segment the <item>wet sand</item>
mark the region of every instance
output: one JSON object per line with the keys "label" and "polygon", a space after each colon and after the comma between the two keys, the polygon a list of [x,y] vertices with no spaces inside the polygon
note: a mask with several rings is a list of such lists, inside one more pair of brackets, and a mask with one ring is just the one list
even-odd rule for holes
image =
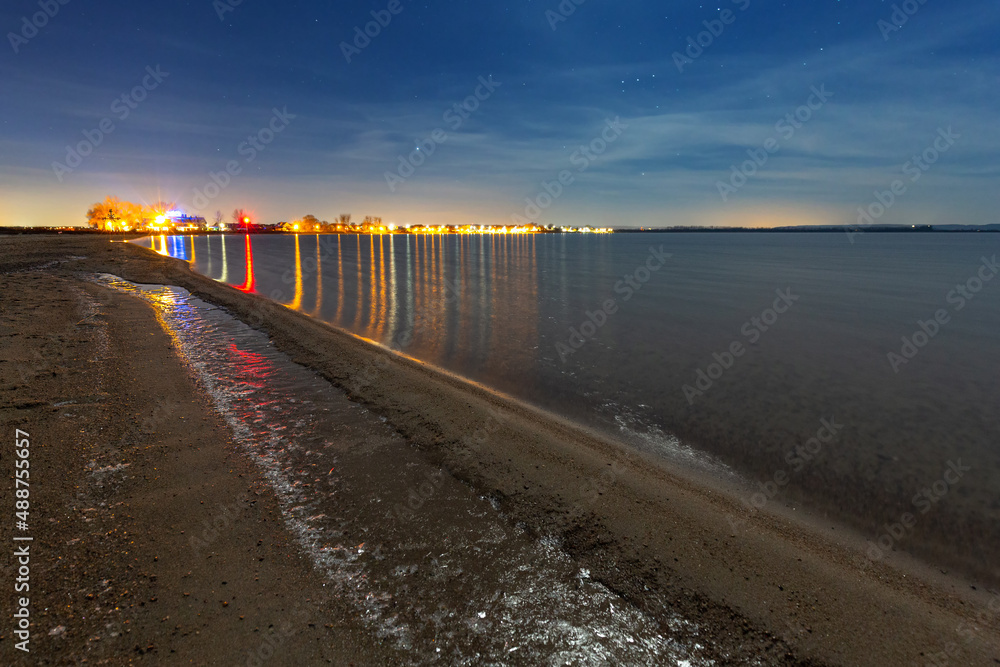
{"label": "wet sand", "polygon": [[[42,555],[32,574],[38,586],[33,645],[46,662],[129,655],[178,664],[187,656],[214,655],[234,662],[272,626],[279,626],[301,600],[322,596],[322,581],[295,549],[277,514],[276,499],[253,466],[236,452],[226,429],[201,398],[147,304],[82,280],[78,274],[107,272],[135,282],[179,285],[267,333],[276,346],[381,416],[416,449],[422,461],[495,502],[511,524],[524,524],[532,535],[552,537],[579,567],[683,640],[698,640],[722,664],[929,664],[936,654],[938,664],[1000,664],[1000,598],[967,581],[909,563],[867,563],[862,542],[841,527],[780,513],[747,513],[739,499],[707,480],[685,477],[584,429],[408,359],[398,357],[298,313],[193,274],[184,263],[103,238],[0,237],[4,393],[0,413],[8,431],[18,424],[44,445],[34,452],[35,536]],[[377,642],[335,598],[307,606],[320,620],[293,623],[295,637],[283,649],[273,664],[314,664],[325,657],[337,664],[391,664],[391,650]],[[235,504],[231,539],[213,541],[203,557],[192,557],[189,533]],[[697,630],[668,628],[673,613],[699,624]],[[115,482],[115,466],[129,464],[127,482]],[[0,652],[11,655],[12,640],[5,628]],[[390,473],[398,463],[388,456],[377,463]],[[108,348],[94,360],[103,330]],[[0,502],[13,502],[8,484]]]}
{"label": "wet sand", "polygon": [[[2,597],[4,626],[0,631],[2,664],[246,664],[251,655],[265,659],[277,651],[283,657],[274,664],[386,664],[388,655],[359,628],[350,610],[325,602],[323,582],[290,543],[271,490],[250,461],[234,450],[228,430],[199,394],[148,305],[92,284],[46,272],[0,274],[0,307],[2,311],[0,421],[11,438],[16,427],[31,434],[31,522],[31,585],[32,635],[29,655],[15,649],[11,633],[12,595]],[[5,590],[12,590],[10,548],[3,556]],[[13,507],[12,483],[5,483],[0,495],[4,507]],[[13,465],[5,455],[4,479],[11,479]]]}

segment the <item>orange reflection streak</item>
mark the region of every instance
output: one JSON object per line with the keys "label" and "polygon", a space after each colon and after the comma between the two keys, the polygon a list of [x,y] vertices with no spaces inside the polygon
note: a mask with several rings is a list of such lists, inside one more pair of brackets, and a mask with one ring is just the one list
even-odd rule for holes
{"label": "orange reflection streak", "polygon": [[399,298],[394,249],[395,249],[395,236],[390,235],[389,237],[389,292],[392,303],[389,313],[388,330],[389,337],[393,337],[396,332],[398,317]]}
{"label": "orange reflection streak", "polygon": [[538,345],[538,312],[537,263],[534,254],[534,239],[530,242],[526,239],[515,238],[509,246],[510,258],[504,268],[502,302],[498,304],[497,311],[503,313],[516,309],[528,316],[514,323],[504,322],[503,327],[504,335],[496,337],[498,351],[493,362],[499,374],[508,376],[516,369],[531,368],[531,359]]}
{"label": "orange reflection streak", "polygon": [[424,301],[426,312],[425,316],[427,340],[432,355],[437,355],[441,342],[439,318],[439,310],[440,302],[438,298],[439,288],[439,278],[437,268],[437,244],[443,239],[439,233],[428,238],[429,246],[425,251],[428,257],[429,264],[425,273],[425,280],[427,287],[427,293]]}
{"label": "orange reflection streak", "polygon": [[[378,237],[379,241],[376,264],[378,269],[377,276],[378,281],[377,285],[373,282],[377,289],[378,299],[377,307],[373,307],[372,314],[372,319],[374,327],[373,332],[373,339],[380,340],[381,336],[381,330],[383,326],[383,314],[385,310],[385,301],[386,297],[385,288],[385,284],[383,248],[383,240],[384,236],[380,234]],[[374,247],[374,235],[372,241]]]}
{"label": "orange reflection streak", "polygon": [[487,298],[486,265],[486,256],[485,252],[486,236],[481,236],[477,240],[479,246],[478,261],[479,307],[477,310],[477,326],[480,336],[480,344],[484,344],[485,327],[485,323],[490,314]]}
{"label": "orange reflection streak", "polygon": [[[418,234],[412,237],[413,249],[410,248],[408,239],[407,279],[408,283],[407,292],[407,330],[412,335],[412,339],[423,341],[425,337],[425,314],[423,308],[422,287],[423,273],[422,269],[421,238]],[[423,243],[426,247],[426,238]]]}
{"label": "orange reflection streak", "polygon": [[490,268],[491,274],[490,285],[494,301],[498,283],[498,276],[497,272],[499,263],[499,249],[500,237],[490,237],[491,249],[491,264]]}
{"label": "orange reflection streak", "polygon": [[316,296],[313,315],[318,317],[321,313],[322,297],[322,277],[320,235],[316,234],[316,241]]}
{"label": "orange reflection streak", "polygon": [[386,264],[384,243],[385,235],[379,233],[378,267],[379,265],[379,304],[377,317],[376,321],[375,340],[382,340],[385,328],[388,308],[388,299],[390,295],[387,291],[387,268]]}
{"label": "orange reflection streak", "polygon": [[435,314],[435,298],[437,291],[437,285],[436,280],[437,276],[436,261],[436,243],[441,239],[440,235],[434,235],[429,238],[427,248],[424,249],[427,256],[427,265],[425,268],[425,281],[427,286],[427,290],[425,298],[425,306],[431,312],[427,313],[433,318],[429,320],[431,330],[436,332],[436,322],[433,317]]}
{"label": "orange reflection streak", "polygon": [[372,327],[376,324],[378,301],[378,270],[375,251],[375,238],[373,234],[368,236],[370,245],[369,250],[369,255],[367,261],[367,267],[369,271],[368,300],[367,307],[365,313],[365,322],[368,328],[368,336],[373,339]]}
{"label": "orange reflection streak", "polygon": [[381,247],[379,249],[379,257],[376,259],[375,242],[375,235],[370,235],[371,253],[370,265],[371,275],[371,301],[368,312],[370,336],[374,340],[378,340],[378,334],[381,298],[381,259],[380,255]]}
{"label": "orange reflection streak", "polygon": [[[406,295],[405,299],[406,313],[405,323],[403,331],[411,337],[415,335],[414,297],[415,271],[412,255],[411,242],[416,243],[416,240],[410,235],[406,235],[406,269],[404,278],[405,282]],[[407,341],[406,336],[402,340]]]}
{"label": "orange reflection streak", "polygon": [[457,340],[453,349],[465,351],[461,362],[467,364],[471,362],[471,355],[474,326],[470,316],[473,312],[469,284],[469,266],[471,250],[467,254],[466,250],[471,241],[469,235],[461,235],[458,239],[457,255],[456,259],[460,282],[455,286],[459,293],[450,295],[453,301],[452,307],[458,311],[460,324],[455,333]]}
{"label": "orange reflection streak", "polygon": [[522,235],[517,235],[512,238],[512,244],[511,253],[513,269],[519,276],[523,275],[520,272],[524,262],[524,250],[522,242]]}
{"label": "orange reflection streak", "polygon": [[221,236],[222,252],[222,261],[223,267],[221,276],[219,280],[224,283],[228,281],[228,267],[226,251],[226,241],[227,237],[225,235]]}
{"label": "orange reflection streak", "polygon": [[559,259],[559,301],[562,305],[562,313],[564,317],[568,316],[568,306],[569,302],[568,291],[568,283],[566,251],[566,234],[559,234],[559,251],[558,255]]}
{"label": "orange reflection streak", "polygon": [[510,257],[509,250],[510,240],[511,236],[504,235],[499,237],[500,245],[500,251],[501,261],[500,268],[503,274],[505,275],[509,274],[510,266]]}
{"label": "orange reflection streak", "polygon": [[[433,300],[432,302],[436,306],[441,289],[441,285],[439,263],[439,249],[444,237],[441,235],[436,235],[431,238],[430,257],[431,262],[429,270],[430,282],[432,288],[430,296]],[[435,321],[435,331],[437,330]]]}
{"label": "orange reflection streak", "polygon": [[437,241],[437,247],[434,253],[436,264],[436,272],[433,279],[435,284],[435,299],[433,305],[435,317],[433,329],[436,344],[435,349],[441,351],[447,348],[449,332],[447,319],[451,295],[450,288],[446,286],[448,281],[445,244],[456,239],[454,235],[439,235]]}
{"label": "orange reflection streak", "polygon": [[337,281],[338,285],[337,308],[335,318],[335,322],[339,325],[342,323],[341,318],[343,313],[344,293],[344,284],[345,276],[343,267],[342,246],[342,242],[343,236],[337,235],[338,253],[338,262]]}
{"label": "orange reflection streak", "polygon": [[288,306],[294,310],[300,310],[303,294],[303,285],[302,268],[300,246],[300,238],[298,234],[295,234],[295,280],[294,297],[292,303]]}
{"label": "orange reflection streak", "polygon": [[531,276],[532,278],[532,290],[537,302],[538,290],[538,269],[537,252],[536,237],[532,236],[528,242],[530,246]]}
{"label": "orange reflection streak", "polygon": [[526,258],[529,263],[529,270],[524,273],[529,276],[528,295],[526,299],[532,311],[532,316],[528,320],[530,329],[528,339],[522,346],[522,352],[525,356],[525,367],[532,363],[528,358],[533,348],[537,349],[539,342],[539,312],[540,308],[538,288],[538,265],[536,251],[536,235],[531,235],[530,239],[524,239],[527,254]]}
{"label": "orange reflection streak", "polygon": [[368,308],[366,315],[366,322],[370,327],[373,323],[375,310],[377,301],[377,284],[376,286],[377,277],[375,265],[374,236],[369,235],[370,247],[369,270],[370,290]]}
{"label": "orange reflection streak", "polygon": [[164,235],[160,235],[160,248],[157,252],[162,255],[167,255],[167,248],[166,239]]}
{"label": "orange reflection streak", "polygon": [[363,291],[362,258],[360,244],[360,235],[356,235],[357,251],[357,289],[358,295],[356,307],[355,318],[353,324],[354,327],[358,327],[361,321],[363,300]]}
{"label": "orange reflection streak", "polygon": [[[421,252],[421,240],[420,236],[414,236],[414,242],[415,246],[414,251],[413,273],[414,299],[411,308],[415,315],[423,306],[423,264],[424,258]],[[426,248],[426,238],[424,244]]]}
{"label": "orange reflection streak", "polygon": [[382,324],[382,313],[385,294],[384,289],[382,258],[382,235],[379,235],[379,247],[376,259],[375,243],[375,236],[371,235],[372,251],[372,287],[373,301],[370,307],[371,339],[380,341]]}
{"label": "orange reflection streak", "polygon": [[417,285],[417,311],[420,315],[422,319],[426,321],[427,315],[426,311],[427,293],[429,283],[427,271],[427,264],[429,260],[429,246],[433,236],[428,236],[423,239],[423,249],[421,250],[419,243],[416,250],[417,268],[419,274]]}
{"label": "orange reflection streak", "polygon": [[243,292],[253,292],[255,289],[255,279],[253,263],[253,254],[250,236],[248,233],[245,237],[245,254],[246,276],[243,285],[235,287]]}
{"label": "orange reflection streak", "polygon": [[191,243],[191,258],[188,263],[194,264],[196,260],[195,247],[195,240],[193,235],[189,236]]}
{"label": "orange reflection streak", "polygon": [[445,287],[445,281],[447,280],[446,263],[446,252],[445,243],[455,237],[442,235],[439,240],[437,256],[438,260],[438,270],[440,278],[439,284],[440,286],[440,297],[443,301],[446,296]]}
{"label": "orange reflection streak", "polygon": [[474,309],[476,326],[475,329],[475,335],[479,346],[484,345],[486,338],[486,322],[490,316],[490,305],[486,298],[486,236],[481,236],[476,239],[476,244],[479,246],[476,255],[476,266],[479,278],[476,282],[479,287],[479,293],[478,308]]}
{"label": "orange reflection streak", "polygon": [[498,297],[498,277],[497,273],[498,263],[498,252],[499,236],[490,236],[489,241],[491,246],[489,260],[490,263],[489,272],[490,277],[488,294],[487,298],[489,303],[489,316],[484,325],[484,329],[482,339],[486,349],[492,349],[493,320],[496,316],[497,311]]}

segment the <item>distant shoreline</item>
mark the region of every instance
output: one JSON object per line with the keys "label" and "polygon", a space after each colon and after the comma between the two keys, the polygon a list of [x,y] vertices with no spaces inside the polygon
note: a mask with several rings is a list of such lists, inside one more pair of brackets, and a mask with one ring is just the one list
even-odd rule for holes
{"label": "distant shoreline", "polygon": [[[871,227],[853,226],[810,226],[767,228],[720,227],[615,228],[613,234],[710,233],[858,233],[1000,233],[1000,224],[977,226],[949,225],[937,226],[875,226]],[[307,234],[386,235],[354,232],[326,232],[244,231],[198,231],[163,233],[139,232],[122,233],[82,228],[26,227],[0,226],[0,235],[43,234],[98,235],[119,238],[140,238],[153,235],[211,235],[234,234],[274,235]],[[395,231],[388,235],[427,235],[423,233]],[[574,234],[556,229],[538,234]],[[440,233],[434,235],[471,235],[458,233]]]}
{"label": "distant shoreline", "polygon": [[859,232],[868,233],[959,233],[1000,232],[1000,225],[988,225],[979,227],[953,226],[918,226],[914,227],[898,226],[863,227],[859,226],[829,226],[815,227],[811,226],[768,228],[700,228],[694,227],[676,228],[630,229],[615,229],[615,233],[855,233]]}

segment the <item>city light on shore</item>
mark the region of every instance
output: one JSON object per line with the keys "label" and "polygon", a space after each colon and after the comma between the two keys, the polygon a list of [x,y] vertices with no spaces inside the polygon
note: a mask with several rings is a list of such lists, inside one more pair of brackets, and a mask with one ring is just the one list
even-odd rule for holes
{"label": "city light on shore", "polygon": [[95,204],[87,213],[88,224],[95,229],[108,232],[144,232],[154,234],[213,232],[274,233],[396,234],[482,234],[499,235],[553,233],[613,233],[613,228],[574,227],[533,224],[511,225],[426,225],[422,224],[404,225],[382,221],[381,217],[367,216],[360,222],[352,222],[351,214],[341,214],[335,222],[326,222],[311,214],[288,222],[267,223],[255,220],[255,215],[244,209],[234,209],[228,222],[220,210],[210,224],[204,217],[188,214],[171,203],[158,202],[152,205],[137,204],[111,197]]}

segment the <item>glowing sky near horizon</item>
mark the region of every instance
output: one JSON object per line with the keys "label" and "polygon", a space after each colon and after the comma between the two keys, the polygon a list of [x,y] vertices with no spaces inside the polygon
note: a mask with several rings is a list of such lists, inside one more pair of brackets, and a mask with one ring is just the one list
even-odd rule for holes
{"label": "glowing sky near horizon", "polygon": [[[12,0],[0,8],[2,96],[0,170],[0,225],[82,225],[88,207],[109,194],[141,203],[164,199],[211,219],[216,210],[251,209],[265,224],[313,214],[329,221],[341,213],[378,216],[394,224],[509,224],[515,214],[543,223],[604,226],[850,224],[898,179],[905,187],[878,222],[897,224],[996,224],[1000,97],[998,47],[1000,8],[991,0],[896,2],[915,12],[895,15],[893,2],[723,0],[714,6],[691,2],[518,0],[504,3],[349,1],[332,5],[308,0],[274,3],[199,0],[166,5],[118,1],[42,0],[53,16],[41,20],[39,0]],[[904,165],[930,148],[948,127],[959,137],[914,181]],[[362,49],[352,44],[374,13],[387,24]],[[753,156],[768,158],[743,182],[731,172]],[[808,120],[793,126],[782,120],[812,100]],[[66,148],[94,144],[76,167]],[[213,197],[212,172],[227,184]],[[399,161],[422,162],[411,175]],[[722,197],[719,182],[739,185]],[[222,176],[231,160],[238,174]],[[832,93],[820,103],[813,90]]]}

